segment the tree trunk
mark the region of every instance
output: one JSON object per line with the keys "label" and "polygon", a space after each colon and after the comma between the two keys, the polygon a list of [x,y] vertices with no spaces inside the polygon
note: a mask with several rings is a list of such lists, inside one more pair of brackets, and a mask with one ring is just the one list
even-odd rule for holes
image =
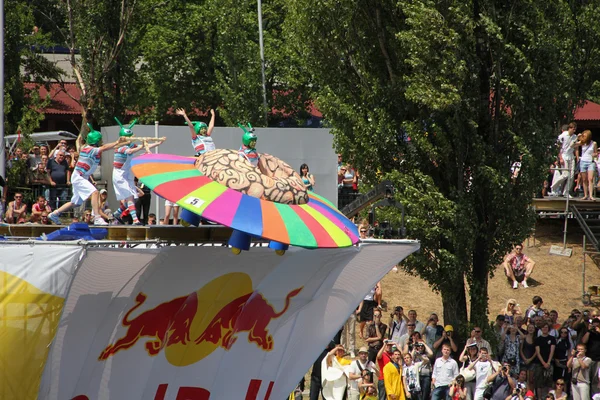
{"label": "tree trunk", "polygon": [[443,321],[444,325],[452,325],[454,329],[455,335],[460,333],[459,337],[464,336],[467,326],[467,307],[465,287],[464,282],[462,278],[451,285],[448,285],[441,289],[441,293],[443,308]]}
{"label": "tree trunk", "polygon": [[473,268],[472,281],[470,287],[471,300],[470,317],[471,322],[482,327],[487,327],[488,291],[488,264],[489,258],[486,251],[486,247],[482,239],[477,239],[475,248],[473,254]]}

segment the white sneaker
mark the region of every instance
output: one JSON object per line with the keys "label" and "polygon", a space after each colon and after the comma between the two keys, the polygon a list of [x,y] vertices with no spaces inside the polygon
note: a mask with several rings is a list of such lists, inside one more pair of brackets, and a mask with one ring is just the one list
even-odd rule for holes
{"label": "white sneaker", "polygon": [[524,288],[528,288],[528,285],[525,278],[522,282],[522,287]]}
{"label": "white sneaker", "polygon": [[109,224],[100,217],[101,218],[96,218],[94,221],[94,225],[97,226],[108,226]]}
{"label": "white sneaker", "polygon": [[513,289],[517,289],[518,287],[518,282],[515,280],[513,283]]}
{"label": "white sneaker", "polygon": [[569,194],[566,195],[562,197],[564,197],[570,199],[575,199],[575,197],[574,197]]}
{"label": "white sneaker", "polygon": [[551,197],[558,197],[558,193],[552,192],[550,192],[549,195]]}

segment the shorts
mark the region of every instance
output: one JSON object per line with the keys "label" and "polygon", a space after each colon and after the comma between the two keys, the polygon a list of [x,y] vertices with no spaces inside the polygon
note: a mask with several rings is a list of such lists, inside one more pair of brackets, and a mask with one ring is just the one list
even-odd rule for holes
{"label": "shorts", "polygon": [[121,201],[133,196],[134,200],[138,198],[137,188],[135,187],[134,178],[130,170],[120,169],[114,169],[112,177],[114,190],[117,200]]}
{"label": "shorts", "polygon": [[97,189],[94,185],[77,172],[74,172],[72,176],[71,180],[73,195],[70,201],[73,205],[78,206],[82,205]]}
{"label": "shorts", "polygon": [[581,160],[579,166],[579,170],[582,172],[590,171],[594,171],[596,170],[596,166],[594,162],[592,161],[587,161]]}
{"label": "shorts", "polygon": [[534,364],[533,370],[534,380],[534,385],[536,389],[540,388],[551,387],[553,386],[553,365],[551,364],[549,369],[545,369],[541,364]]}
{"label": "shorts", "polygon": [[180,206],[178,204],[165,199],[165,206],[169,206],[178,207]]}

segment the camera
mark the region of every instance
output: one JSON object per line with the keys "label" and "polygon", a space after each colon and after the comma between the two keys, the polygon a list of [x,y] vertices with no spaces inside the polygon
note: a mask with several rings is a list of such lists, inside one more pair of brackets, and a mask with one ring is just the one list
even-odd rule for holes
{"label": "camera", "polygon": [[414,391],[416,387],[415,383],[411,382],[409,382],[409,389],[410,391]]}
{"label": "camera", "polygon": [[514,392],[515,395],[519,395],[521,393],[521,389],[520,388],[516,388],[514,391]]}

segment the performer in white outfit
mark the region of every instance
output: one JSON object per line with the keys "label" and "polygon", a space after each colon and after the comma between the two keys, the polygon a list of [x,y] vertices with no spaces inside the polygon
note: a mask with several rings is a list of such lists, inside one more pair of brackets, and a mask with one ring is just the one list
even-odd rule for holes
{"label": "performer in white outfit", "polygon": [[[133,220],[133,225],[141,225],[136,212],[135,201],[138,197],[138,191],[134,181],[134,176],[131,170],[131,161],[134,154],[144,149],[149,153],[151,149],[160,145],[166,139],[162,138],[161,140],[149,145],[145,142],[141,144],[126,143],[116,149],[114,153],[113,172],[112,177],[115,195],[120,202],[120,207],[113,215],[117,221],[121,222],[122,213],[127,209]],[[119,135],[121,139],[133,136],[132,128],[138,120],[134,120],[128,127],[123,126],[115,116],[115,119],[121,127]]]}

